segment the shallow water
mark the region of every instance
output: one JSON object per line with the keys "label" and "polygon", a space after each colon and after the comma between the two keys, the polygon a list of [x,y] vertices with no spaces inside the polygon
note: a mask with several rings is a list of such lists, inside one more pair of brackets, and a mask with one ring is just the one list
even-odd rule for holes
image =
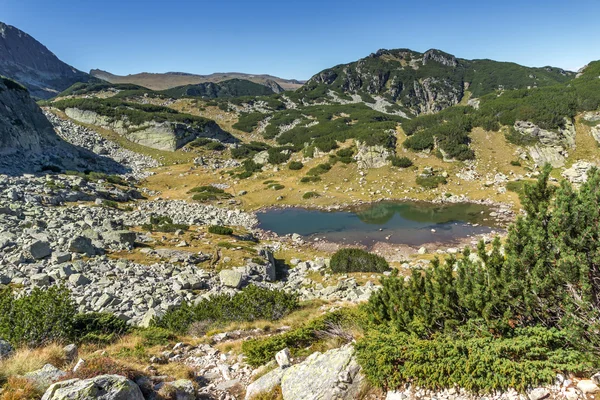
{"label": "shallow water", "polygon": [[318,238],[337,243],[371,246],[378,242],[418,246],[428,243],[437,243],[450,244],[471,236],[491,232],[497,225],[489,215],[492,210],[484,205],[466,203],[454,204],[438,204],[423,202],[382,202],[341,211],[326,211],[297,208],[271,209],[257,214],[260,228],[282,235],[297,233],[308,239]]}

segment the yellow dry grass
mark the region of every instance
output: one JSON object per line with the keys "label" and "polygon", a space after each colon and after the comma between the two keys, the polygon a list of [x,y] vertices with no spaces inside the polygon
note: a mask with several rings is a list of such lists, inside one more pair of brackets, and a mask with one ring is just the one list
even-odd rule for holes
{"label": "yellow dry grass", "polygon": [[17,375],[22,375],[26,373],[40,369],[46,364],[51,364],[60,369],[65,363],[65,356],[61,346],[57,344],[51,344],[44,347],[31,349],[27,348],[23,348],[17,349],[11,357],[0,361],[0,381],[5,380],[10,376]]}

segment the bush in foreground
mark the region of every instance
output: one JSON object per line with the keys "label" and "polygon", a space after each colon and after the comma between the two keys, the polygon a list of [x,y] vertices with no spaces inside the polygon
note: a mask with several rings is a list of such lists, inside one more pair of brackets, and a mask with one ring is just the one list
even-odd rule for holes
{"label": "bush in foreground", "polygon": [[362,272],[377,272],[379,273],[387,271],[390,269],[389,265],[386,260],[382,257],[357,248],[350,248],[346,249],[341,249],[336,252],[331,259],[330,264],[331,270],[335,273]]}
{"label": "bush in foreground", "polygon": [[551,167],[547,165],[536,184],[523,186],[522,204],[526,213],[511,226],[502,252],[500,240],[495,240],[490,251],[482,241],[474,258],[467,249],[462,259],[449,258],[443,263],[436,259],[427,270],[414,269],[409,280],[395,277],[381,279],[382,289],[372,295],[366,307],[371,329],[357,347],[361,363],[372,383],[383,388],[397,388],[409,380],[431,389],[461,386],[475,391],[486,392],[512,387],[522,391],[531,386],[553,382],[558,371],[565,374],[591,372],[598,368],[600,343],[597,333],[600,328],[600,244],[597,223],[600,218],[600,173],[595,169],[590,171],[588,180],[578,191],[565,181],[558,188],[548,184]]}
{"label": "bush in foreground", "polygon": [[408,157],[404,157],[391,156],[389,159],[394,167],[403,168],[407,168],[413,165],[413,163]]}
{"label": "bush in foreground", "polygon": [[272,290],[251,285],[232,296],[225,294],[213,296],[200,302],[196,305],[191,305],[184,303],[179,307],[166,313],[160,320],[153,322],[156,326],[180,333],[186,332],[192,323],[200,321],[212,321],[216,323],[239,321],[252,321],[260,319],[277,320],[288,314],[299,306],[296,295],[279,290]]}
{"label": "bush in foreground", "polygon": [[289,163],[289,169],[292,170],[301,170],[304,166],[302,162],[298,161],[293,161]]}

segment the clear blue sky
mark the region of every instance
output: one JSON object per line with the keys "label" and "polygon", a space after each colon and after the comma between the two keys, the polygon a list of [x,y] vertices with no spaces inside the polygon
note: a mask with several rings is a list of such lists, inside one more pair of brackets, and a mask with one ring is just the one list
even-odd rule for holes
{"label": "clear blue sky", "polygon": [[177,71],[205,74],[216,72],[268,73],[286,78],[306,79],[327,67],[356,60],[382,48],[409,48],[419,51],[437,48],[463,58],[488,58],[534,66],[551,65],[573,70],[600,57],[600,1],[596,0],[501,0],[429,0],[397,1],[309,0],[250,1],[204,0],[0,0],[0,20],[27,32],[44,44],[62,60],[84,71],[99,68],[118,74]]}

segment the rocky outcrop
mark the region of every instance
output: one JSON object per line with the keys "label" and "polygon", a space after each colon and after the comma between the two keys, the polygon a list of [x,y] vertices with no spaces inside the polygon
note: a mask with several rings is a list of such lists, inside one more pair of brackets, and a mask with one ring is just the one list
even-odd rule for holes
{"label": "rocky outcrop", "polygon": [[354,356],[354,349],[350,344],[337,349],[330,350],[324,353],[315,352],[302,362],[285,369],[278,368],[266,374],[251,384],[247,389],[246,400],[259,393],[268,391],[280,384],[284,400],[318,400],[349,399],[356,398],[360,389],[363,378],[360,372],[360,368]]}
{"label": "rocky outcrop", "polygon": [[52,126],[43,114],[38,106],[30,97],[26,89],[11,80],[0,78],[0,157],[18,152],[28,152],[41,153],[45,148],[62,145],[60,139],[54,131]]}
{"label": "rocky outcrop", "polygon": [[595,167],[595,165],[589,162],[584,161],[580,161],[575,163],[567,170],[563,171],[562,176],[566,179],[575,184],[581,184],[587,181],[587,174],[591,168]]}
{"label": "rocky outcrop", "polygon": [[0,73],[19,82],[28,88],[33,96],[41,98],[50,98],[61,92],[77,82],[87,82],[93,77],[68,65],[60,60],[49,50],[35,39],[26,33],[14,27],[0,22]]}
{"label": "rocky outcrop", "polygon": [[568,155],[568,151],[575,147],[575,139],[576,133],[574,124],[571,120],[565,119],[564,125],[555,131],[551,131],[543,129],[532,123],[527,121],[517,121],[514,126],[515,130],[522,135],[535,141],[535,144],[529,147],[529,153],[533,160],[539,165],[550,163],[554,168],[563,166]]}
{"label": "rocky outcrop", "polygon": [[43,395],[42,400],[144,400],[141,390],[134,382],[122,376],[116,375],[102,375],[85,380],[77,379],[66,380],[52,384]]}
{"label": "rocky outcrop", "polygon": [[591,133],[594,139],[600,144],[600,124],[599,124],[596,126],[591,128]]}
{"label": "rocky outcrop", "polygon": [[358,167],[362,169],[379,168],[390,164],[389,158],[392,154],[391,150],[383,146],[368,146],[360,142],[357,142],[357,153],[354,157],[358,165]]}
{"label": "rocky outcrop", "polygon": [[117,119],[99,114],[92,111],[75,108],[68,108],[64,111],[68,117],[74,120],[82,123],[89,124],[111,130],[123,136],[133,142],[149,147],[161,150],[173,151],[182,147],[186,144],[195,139],[201,137],[213,139],[227,143],[233,143],[237,141],[231,134],[223,130],[213,121],[209,121],[200,129],[193,128],[192,126],[186,124],[167,121],[161,122],[153,121],[149,121],[141,125],[131,125],[127,119]]}

